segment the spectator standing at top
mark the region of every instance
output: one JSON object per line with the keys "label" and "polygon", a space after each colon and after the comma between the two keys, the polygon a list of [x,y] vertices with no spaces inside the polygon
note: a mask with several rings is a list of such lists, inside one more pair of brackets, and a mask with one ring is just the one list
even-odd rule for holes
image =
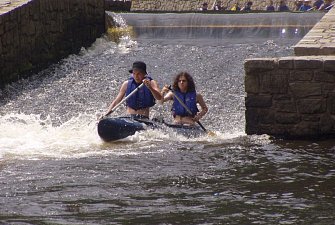
{"label": "spectator standing at top", "polygon": [[295,11],[299,11],[301,7],[303,4],[303,0],[295,0]]}
{"label": "spectator standing at top", "polygon": [[323,4],[320,6],[318,10],[322,11],[325,10],[327,11],[331,9],[332,7],[332,0],[325,0]]}
{"label": "spectator standing at top", "polygon": [[240,11],[241,10],[238,3],[235,3],[230,10],[233,11]]}
{"label": "spectator standing at top", "polygon": [[312,7],[310,5],[310,0],[304,0],[303,4],[300,8],[299,11],[306,12],[306,11],[310,11]]}
{"label": "spectator standing at top", "polygon": [[281,0],[277,9],[277,11],[283,12],[286,11],[290,11],[287,5],[286,4],[285,0]]}
{"label": "spectator standing at top", "polygon": [[217,11],[221,11],[225,9],[224,8],[223,6],[222,8],[221,1],[217,1],[214,6],[213,10]]}
{"label": "spectator standing at top", "polygon": [[250,1],[248,1],[246,5],[240,10],[242,11],[249,12],[253,9],[251,9],[253,3]]}
{"label": "spectator standing at top", "polygon": [[316,0],[313,4],[313,8],[317,10],[321,7],[322,4],[323,6],[324,1],[322,0]]}
{"label": "spectator standing at top", "polygon": [[201,6],[200,11],[207,11],[208,9],[208,4],[209,3],[205,2],[202,4],[202,8]]}
{"label": "spectator standing at top", "polygon": [[264,10],[269,11],[275,11],[275,6],[274,8],[273,1],[271,0],[269,1],[269,5],[265,7],[267,8]]}

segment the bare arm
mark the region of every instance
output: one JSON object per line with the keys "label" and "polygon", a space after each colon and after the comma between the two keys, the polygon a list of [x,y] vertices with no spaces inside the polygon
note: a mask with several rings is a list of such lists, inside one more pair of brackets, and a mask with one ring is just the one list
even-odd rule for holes
{"label": "bare arm", "polygon": [[197,97],[197,104],[198,102],[201,108],[201,110],[194,118],[195,121],[199,121],[208,111],[208,108],[201,94],[197,94],[196,99]]}
{"label": "bare arm", "polygon": [[167,85],[165,85],[162,89],[161,95],[163,96],[162,100],[160,102],[162,105],[165,101],[166,102],[170,100],[173,100],[173,94],[170,90],[169,92],[169,86]]}
{"label": "bare arm", "polygon": [[121,101],[125,95],[127,87],[128,81],[125,81],[121,86],[121,87],[118,94],[109,107],[107,112],[106,112],[104,116],[106,116],[110,114],[111,112],[112,114],[112,110],[120,101],[121,103]]}
{"label": "bare arm", "polygon": [[162,93],[161,95],[160,90],[156,81],[154,80],[145,79],[144,81],[143,79],[143,82],[151,92],[153,96],[156,100],[162,100]]}

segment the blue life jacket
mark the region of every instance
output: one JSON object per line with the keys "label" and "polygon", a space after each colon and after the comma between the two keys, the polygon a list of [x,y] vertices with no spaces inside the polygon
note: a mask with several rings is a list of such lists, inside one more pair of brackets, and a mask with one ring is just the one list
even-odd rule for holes
{"label": "blue life jacket", "polygon": [[[151,107],[155,105],[155,99],[150,91],[145,85],[138,89],[137,92],[127,99],[126,102],[127,107],[129,107],[135,110]],[[126,97],[127,96],[141,84],[137,84],[133,77],[129,77],[126,93]],[[151,80],[153,79],[150,77],[145,77]]]}
{"label": "blue life jacket", "polygon": [[[196,92],[197,91],[183,93],[179,91],[175,90],[173,94],[177,95],[190,110],[192,112],[192,116],[195,116],[199,111],[197,107]],[[184,117],[185,116],[191,116],[187,111],[179,102],[175,96],[172,107],[173,115],[176,116],[176,115]]]}

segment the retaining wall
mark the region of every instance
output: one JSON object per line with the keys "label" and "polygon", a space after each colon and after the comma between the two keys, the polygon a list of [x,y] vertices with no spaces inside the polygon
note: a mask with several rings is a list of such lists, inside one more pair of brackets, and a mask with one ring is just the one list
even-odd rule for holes
{"label": "retaining wall", "polygon": [[104,0],[32,0],[28,1],[21,0],[0,9],[0,87],[25,75],[45,67],[72,53],[78,53],[82,46],[86,47],[91,45],[96,39],[104,33]]}
{"label": "retaining wall", "polygon": [[245,91],[248,93],[245,99],[246,111],[246,134],[266,134],[291,138],[321,137],[327,135],[331,135],[335,134],[335,57],[307,56],[309,57],[289,57],[266,59],[251,59],[246,61],[245,66],[246,75],[245,78]]}
{"label": "retaining wall", "polygon": [[[304,38],[297,44],[299,54],[304,56],[297,56],[277,58],[255,59],[248,59],[245,63],[245,86],[246,96],[245,100],[246,112],[246,134],[266,134],[290,138],[308,138],[335,137],[335,56],[330,56],[333,52],[328,49],[327,51],[320,46],[317,52],[314,45],[303,45],[300,43],[329,43],[335,33],[333,28],[335,20],[335,9],[333,9],[325,15],[327,20],[322,19],[320,24],[316,24]],[[323,39],[321,33],[327,33]],[[315,55],[309,56],[312,51]],[[321,25],[324,29],[319,29]],[[333,45],[329,45],[330,50]]]}

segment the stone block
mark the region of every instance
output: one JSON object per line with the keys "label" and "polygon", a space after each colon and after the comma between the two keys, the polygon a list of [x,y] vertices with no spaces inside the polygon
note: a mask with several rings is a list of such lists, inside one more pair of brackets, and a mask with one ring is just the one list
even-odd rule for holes
{"label": "stone block", "polygon": [[303,114],[301,117],[303,121],[309,121],[316,122],[320,121],[320,114]]}
{"label": "stone block", "polygon": [[329,95],[327,99],[327,104],[328,108],[327,109],[330,114],[335,115],[335,93],[333,92],[334,93],[329,93]]}
{"label": "stone block", "polygon": [[326,113],[326,114],[321,115],[320,122],[319,121],[320,127],[320,131],[323,135],[324,134],[334,133],[335,122],[335,118],[329,114]]}
{"label": "stone block", "polygon": [[245,76],[245,91],[248,93],[259,93],[259,77],[257,76],[247,76],[249,75]]}
{"label": "stone block", "polygon": [[290,72],[289,80],[292,81],[311,81],[313,78],[314,72],[311,70],[294,70]]}
{"label": "stone block", "polygon": [[297,69],[319,69],[323,67],[323,61],[319,59],[309,59],[311,58],[302,59],[304,58],[294,59],[294,68]]}
{"label": "stone block", "polygon": [[276,109],[277,112],[281,112],[296,113],[297,111],[296,103],[294,101],[290,100],[275,100],[273,104],[275,109]]}
{"label": "stone block", "polygon": [[326,112],[327,107],[326,100],[321,98],[319,99],[301,99],[297,101],[297,107],[299,112],[303,114],[313,114],[322,113]]}
{"label": "stone block", "polygon": [[272,96],[270,95],[249,95],[249,93],[245,100],[245,103],[246,107],[253,107],[264,108],[271,107],[272,105]]}
{"label": "stone block", "polygon": [[293,69],[294,67],[294,58],[290,58],[286,57],[287,58],[280,58],[278,61],[278,65],[280,69]]}
{"label": "stone block", "polygon": [[322,55],[335,55],[335,46],[328,46],[330,45],[328,42],[328,45],[327,43],[325,47],[324,45],[321,49]]}
{"label": "stone block", "polygon": [[269,109],[259,109],[258,112],[258,120],[260,124],[274,124],[275,122],[275,114],[273,110]]}
{"label": "stone block", "polygon": [[329,97],[330,92],[331,93],[334,93],[335,91],[335,83],[324,83],[322,89],[322,95],[325,97]]}
{"label": "stone block", "polygon": [[335,72],[335,59],[326,59],[324,62],[324,71]]}
{"label": "stone block", "polygon": [[303,98],[313,96],[320,96],[322,93],[322,87],[321,83],[300,82],[299,82],[289,83],[289,89],[293,95],[294,96],[297,98]]}
{"label": "stone block", "polygon": [[295,125],[289,129],[289,132],[290,136],[301,138],[318,137],[316,136],[320,135],[319,124],[318,122],[302,121],[301,122]]}
{"label": "stone block", "polygon": [[319,44],[310,45],[306,44],[299,44],[294,47],[294,54],[297,56],[302,56],[319,55],[320,53],[320,51],[321,45]]}
{"label": "stone block", "polygon": [[277,59],[261,58],[255,58],[251,59],[247,59],[244,64],[245,70],[248,73],[255,72],[259,72],[272,70],[278,67],[277,63]]}
{"label": "stone block", "polygon": [[[5,34],[4,33],[4,23],[0,23],[0,36],[1,38],[1,35]],[[0,39],[0,40],[1,40],[2,39]]]}
{"label": "stone block", "polygon": [[277,94],[273,95],[273,100],[280,100],[278,101],[287,100],[292,100],[292,96],[288,93],[286,94]]}
{"label": "stone block", "polygon": [[281,124],[296,124],[300,122],[301,118],[300,118],[299,114],[295,113],[289,113],[279,112],[275,114],[275,117],[276,123]]}
{"label": "stone block", "polygon": [[335,73],[324,72],[320,71],[315,71],[314,74],[314,80],[317,81],[330,83],[334,83],[335,81]]}
{"label": "stone block", "polygon": [[288,71],[286,70],[273,70],[275,71],[266,72],[260,75],[260,91],[263,93],[284,94],[287,93],[288,87]]}

